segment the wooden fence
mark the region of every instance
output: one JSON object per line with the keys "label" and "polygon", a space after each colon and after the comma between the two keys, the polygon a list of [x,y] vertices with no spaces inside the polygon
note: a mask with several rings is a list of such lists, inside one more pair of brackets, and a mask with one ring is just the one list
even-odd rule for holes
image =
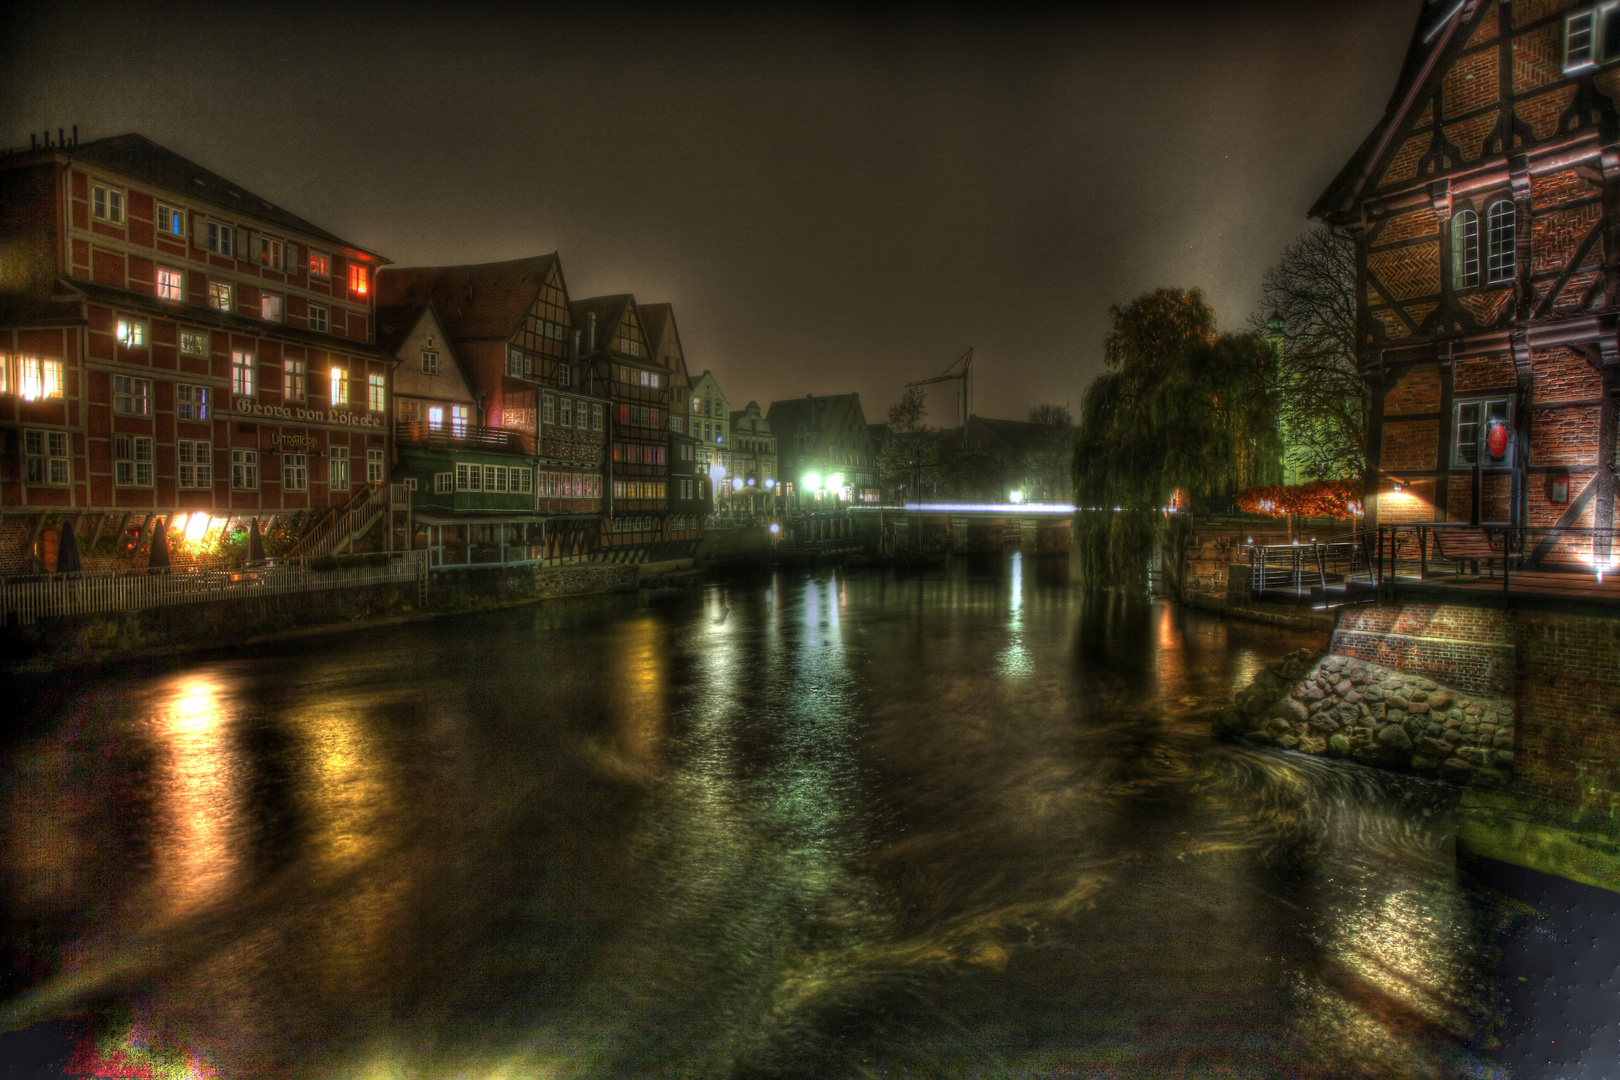
{"label": "wooden fence", "polygon": [[213,568],[130,573],[110,576],[41,575],[34,579],[0,583],[0,619],[27,625],[41,618],[141,610],[170,605],[262,598],[279,595],[351,588],[380,584],[421,584],[427,576],[427,552],[413,551],[393,554],[386,565],[315,571],[305,562],[232,570]]}

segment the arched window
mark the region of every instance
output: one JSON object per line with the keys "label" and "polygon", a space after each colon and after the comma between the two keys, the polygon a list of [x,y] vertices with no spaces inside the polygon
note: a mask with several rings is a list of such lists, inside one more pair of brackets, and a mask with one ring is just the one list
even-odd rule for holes
{"label": "arched window", "polygon": [[1503,199],[1491,205],[1487,213],[1486,272],[1488,281],[1493,283],[1513,281],[1515,275],[1515,211],[1512,202]]}
{"label": "arched window", "polygon": [[1463,210],[1453,216],[1451,222],[1453,287],[1458,289],[1477,286],[1479,282],[1479,243],[1477,215],[1473,211]]}

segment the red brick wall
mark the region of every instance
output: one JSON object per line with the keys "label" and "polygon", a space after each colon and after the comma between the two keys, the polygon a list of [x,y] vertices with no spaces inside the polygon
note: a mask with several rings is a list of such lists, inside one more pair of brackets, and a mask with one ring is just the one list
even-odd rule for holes
{"label": "red brick wall", "polygon": [[1425,364],[1414,366],[1388,389],[1385,396],[1384,409],[1386,415],[1421,413],[1431,413],[1439,410],[1441,387],[1439,365]]}
{"label": "red brick wall", "polygon": [[1602,394],[1602,378],[1585,358],[1566,347],[1544,350],[1534,350],[1532,354],[1533,388],[1535,402],[1540,403],[1599,399]]}
{"label": "red brick wall", "polygon": [[1517,612],[1513,620],[1517,646],[1516,666],[1517,722],[1515,776],[1532,785],[1537,796],[1546,802],[1601,819],[1593,823],[1613,827],[1620,812],[1620,619],[1589,616]]}
{"label": "red brick wall", "polygon": [[1506,613],[1495,609],[1455,605],[1411,604],[1366,606],[1342,611],[1330,645],[1332,653],[1354,656],[1410,674],[1420,675],[1462,690],[1500,697],[1511,697],[1515,670],[1515,645]]}
{"label": "red brick wall", "polygon": [[1418,521],[1431,521],[1435,518],[1434,507],[1435,480],[1431,478],[1421,478],[1404,483],[1402,492],[1394,492],[1390,481],[1384,481],[1377,497],[1377,512],[1379,521],[1388,524]]}
{"label": "red brick wall", "polygon": [[1399,475],[1401,470],[1431,470],[1436,468],[1437,442],[1439,435],[1439,421],[1435,420],[1386,422],[1382,430],[1381,469],[1387,473],[1392,471]]}
{"label": "red brick wall", "polygon": [[1454,367],[1454,387],[1459,394],[1492,389],[1513,389],[1516,385],[1516,370],[1509,355],[1503,355],[1476,357],[1456,360]]}
{"label": "red brick wall", "polygon": [[1386,287],[1385,291],[1392,299],[1401,300],[1440,293],[1440,270],[1438,241],[1369,252],[1367,259],[1369,271]]}
{"label": "red brick wall", "polygon": [[1599,405],[1533,410],[1530,465],[1535,466],[1561,465],[1569,467],[1594,465],[1598,433]]}
{"label": "red brick wall", "polygon": [[1449,119],[1498,101],[1500,94],[1498,49],[1486,48],[1463,57],[1456,62],[1442,80],[1443,118]]}

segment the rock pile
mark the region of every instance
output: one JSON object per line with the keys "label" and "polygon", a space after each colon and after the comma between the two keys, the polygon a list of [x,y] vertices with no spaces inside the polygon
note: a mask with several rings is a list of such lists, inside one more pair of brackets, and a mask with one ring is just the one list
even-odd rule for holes
{"label": "rock pile", "polygon": [[1264,671],[1211,721],[1214,735],[1314,754],[1326,754],[1384,768],[1406,769],[1458,783],[1503,783],[1512,775],[1514,738],[1512,705],[1505,701],[1454,691],[1426,678],[1409,675],[1348,656],[1330,655],[1314,660],[1308,650],[1298,650]]}

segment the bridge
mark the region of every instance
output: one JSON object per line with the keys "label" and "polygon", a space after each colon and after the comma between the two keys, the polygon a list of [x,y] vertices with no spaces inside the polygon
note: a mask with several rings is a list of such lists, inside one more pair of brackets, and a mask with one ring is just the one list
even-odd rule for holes
{"label": "bridge", "polygon": [[864,538],[879,555],[907,554],[936,557],[955,552],[987,552],[1023,542],[1028,534],[1037,555],[1067,555],[1072,539],[1072,521],[1076,507],[1064,504],[916,502],[889,506],[854,505],[847,512],[856,525],[853,534]]}

